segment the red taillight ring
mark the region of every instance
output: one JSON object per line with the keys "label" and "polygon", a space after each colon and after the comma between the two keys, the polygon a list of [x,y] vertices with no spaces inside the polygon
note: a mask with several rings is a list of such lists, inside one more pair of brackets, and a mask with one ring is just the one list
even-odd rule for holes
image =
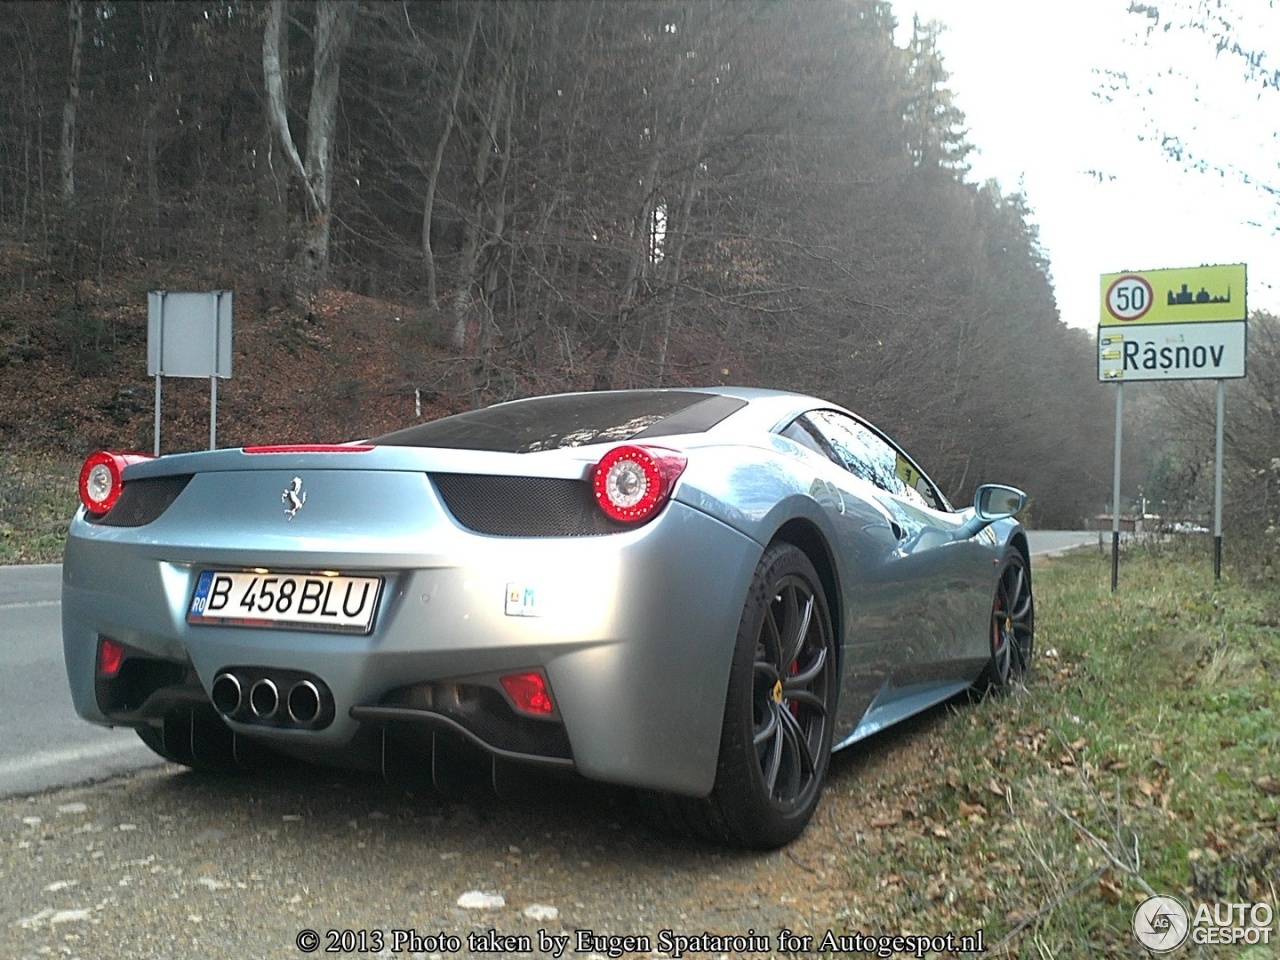
{"label": "red taillight ring", "polygon": [[592,470],[592,485],[596,501],[602,511],[610,518],[623,523],[640,523],[652,517],[665,504],[676,481],[686,466],[686,457],[674,451],[631,445],[624,445],[609,450]]}
{"label": "red taillight ring", "polygon": [[87,458],[80,472],[78,488],[81,500],[89,513],[96,515],[106,514],[115,504],[123,491],[123,471],[128,465],[152,458],[144,454],[97,451]]}
{"label": "red taillight ring", "polygon": [[122,490],[122,472],[124,464],[120,455],[105,451],[98,451],[87,458],[81,470],[79,480],[79,491],[80,497],[87,510],[96,515],[108,512],[118,499]]}

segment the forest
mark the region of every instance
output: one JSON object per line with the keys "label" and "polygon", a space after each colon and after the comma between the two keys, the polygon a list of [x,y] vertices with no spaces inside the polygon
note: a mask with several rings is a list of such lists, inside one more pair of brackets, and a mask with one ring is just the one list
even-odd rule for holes
{"label": "forest", "polygon": [[[1027,198],[966,179],[969,141],[949,83],[937,26],[917,22],[905,47],[894,43],[895,13],[888,0],[621,2],[476,2],[67,0],[5,4],[0,24],[0,386],[0,446],[30,446],[80,455],[97,446],[151,447],[152,395],[145,362],[146,290],[234,290],[236,370],[221,392],[220,443],[347,438],[486,403],[560,390],[736,383],[806,391],[857,410],[904,444],[957,503],[983,481],[1009,481],[1031,492],[1029,523],[1068,527],[1105,510],[1110,490],[1113,393],[1098,383],[1092,334],[1064,325]],[[196,382],[166,386],[166,449],[201,447],[210,387]],[[1140,483],[1152,450],[1133,442],[1126,469]]]}

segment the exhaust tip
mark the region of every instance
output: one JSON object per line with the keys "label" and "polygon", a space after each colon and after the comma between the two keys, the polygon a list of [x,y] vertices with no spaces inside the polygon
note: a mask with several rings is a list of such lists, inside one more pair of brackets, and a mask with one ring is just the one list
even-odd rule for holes
{"label": "exhaust tip", "polygon": [[272,718],[277,712],[280,702],[279,692],[275,683],[270,678],[263,678],[254,683],[249,694],[249,705],[252,713],[257,717],[264,720]]}
{"label": "exhaust tip", "polygon": [[242,686],[240,680],[233,674],[224,672],[215,677],[211,690],[211,699],[214,706],[221,714],[229,716],[237,712],[242,704]]}
{"label": "exhaust tip", "polygon": [[290,690],[286,699],[286,707],[289,718],[294,722],[301,725],[307,725],[313,723],[319,717],[322,707],[322,703],[320,691],[314,683],[309,680],[302,680],[295,684]]}

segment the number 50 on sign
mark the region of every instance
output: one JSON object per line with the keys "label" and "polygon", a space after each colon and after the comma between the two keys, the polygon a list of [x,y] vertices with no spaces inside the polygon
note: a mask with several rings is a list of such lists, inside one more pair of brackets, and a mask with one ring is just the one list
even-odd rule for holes
{"label": "number 50 on sign", "polygon": [[1118,278],[1111,284],[1106,293],[1107,308],[1113,317],[1126,321],[1132,321],[1143,317],[1151,308],[1154,298],[1152,286],[1144,277],[1136,274],[1126,274]]}

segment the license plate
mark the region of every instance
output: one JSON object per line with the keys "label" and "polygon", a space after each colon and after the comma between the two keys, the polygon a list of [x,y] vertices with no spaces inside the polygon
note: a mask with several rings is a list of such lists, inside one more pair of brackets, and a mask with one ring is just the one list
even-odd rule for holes
{"label": "license plate", "polygon": [[187,615],[188,623],[301,629],[366,634],[370,632],[383,581],[380,577],[216,571],[200,572]]}

